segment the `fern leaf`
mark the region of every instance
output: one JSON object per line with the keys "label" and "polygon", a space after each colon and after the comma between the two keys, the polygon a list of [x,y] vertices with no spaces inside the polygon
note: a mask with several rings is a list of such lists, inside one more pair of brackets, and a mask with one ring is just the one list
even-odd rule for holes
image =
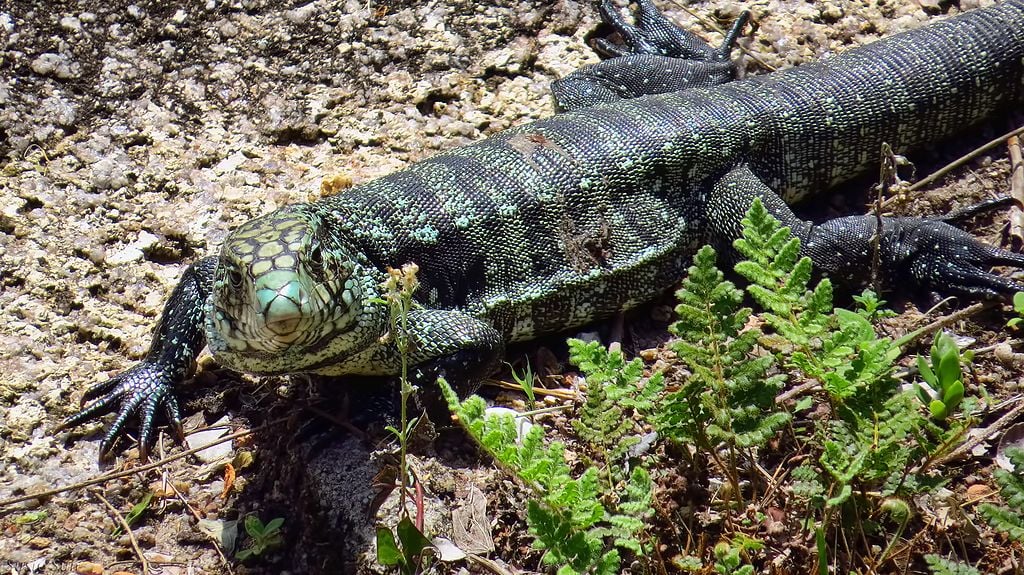
{"label": "fern leaf", "polygon": [[931,554],[926,554],[924,558],[932,575],[980,575],[980,571],[966,563],[952,561],[937,555]]}

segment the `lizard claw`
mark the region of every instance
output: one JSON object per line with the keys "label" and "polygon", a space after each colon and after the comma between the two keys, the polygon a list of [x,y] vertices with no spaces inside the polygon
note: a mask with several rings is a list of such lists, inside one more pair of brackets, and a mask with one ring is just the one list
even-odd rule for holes
{"label": "lizard claw", "polygon": [[100,449],[100,460],[105,459],[120,436],[124,435],[127,422],[133,416],[140,416],[139,439],[140,458],[145,461],[148,457],[148,448],[153,439],[155,413],[161,408],[178,436],[182,437],[179,405],[172,391],[172,382],[177,379],[172,371],[154,362],[142,361],[123,373],[89,388],[83,395],[82,402],[93,400],[79,411],[66,419],[59,425],[58,429],[66,429],[111,412],[117,411],[117,416],[102,439]]}
{"label": "lizard claw", "polygon": [[896,243],[897,261],[902,262],[900,266],[919,287],[943,293],[968,296],[972,298],[994,298],[1024,290],[1024,283],[987,271],[994,266],[1006,266],[1024,270],[1024,254],[1012,252],[987,245],[977,240],[967,232],[937,220],[904,220],[897,232],[900,237]]}

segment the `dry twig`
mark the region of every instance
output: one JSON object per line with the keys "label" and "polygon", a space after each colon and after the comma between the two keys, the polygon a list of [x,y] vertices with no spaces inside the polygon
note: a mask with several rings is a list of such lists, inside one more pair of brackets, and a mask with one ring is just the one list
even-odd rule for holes
{"label": "dry twig", "polygon": [[1012,249],[1020,249],[1024,243],[1024,157],[1019,136],[1014,135],[1007,140],[1011,162],[1010,194],[1015,201],[1009,216],[1009,235]]}
{"label": "dry twig", "polygon": [[997,433],[1015,422],[1024,411],[1024,402],[1018,401],[1013,408],[993,423],[979,432],[954,450],[936,462],[937,465],[942,465],[963,457],[977,445],[982,442],[990,438]]}
{"label": "dry twig", "polygon": [[[1024,125],[988,142],[944,166],[944,167],[910,186],[907,191],[912,192],[927,186],[985,152],[998,145],[1006,141],[1011,137],[1024,134]],[[899,196],[895,196],[883,202],[883,209],[890,209],[894,203],[898,201]]]}
{"label": "dry twig", "polygon": [[150,571],[149,563],[141,549],[136,538],[133,533],[130,526],[124,518],[110,502],[97,490],[90,490],[91,494],[95,497],[106,507],[123,529],[129,538],[132,547],[142,566],[143,575],[148,575]]}
{"label": "dry twig", "polygon": [[0,500],[0,514],[4,513],[3,508],[14,504],[37,499],[44,499],[57,494],[80,489],[115,479],[121,478],[155,469],[170,462],[183,458],[213,446],[261,432],[286,422],[291,417],[283,417],[256,428],[243,431],[225,436],[205,445],[189,449],[148,464],[117,472],[104,474],[85,481],[36,493]]}

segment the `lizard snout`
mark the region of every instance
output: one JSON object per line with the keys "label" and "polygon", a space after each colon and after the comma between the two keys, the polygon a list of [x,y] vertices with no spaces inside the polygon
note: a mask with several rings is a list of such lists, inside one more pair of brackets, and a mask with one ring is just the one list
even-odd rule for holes
{"label": "lizard snout", "polygon": [[309,317],[311,310],[309,293],[299,280],[291,280],[276,288],[265,288],[257,290],[256,295],[260,313],[268,330],[283,339],[294,339],[298,334],[298,330],[304,319]]}

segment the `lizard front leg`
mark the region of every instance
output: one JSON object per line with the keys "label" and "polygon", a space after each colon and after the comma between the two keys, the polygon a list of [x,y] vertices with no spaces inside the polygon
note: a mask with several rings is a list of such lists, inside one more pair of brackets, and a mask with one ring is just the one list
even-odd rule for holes
{"label": "lizard front leg", "polygon": [[[496,369],[503,355],[505,339],[490,324],[460,311],[417,308],[409,311],[407,328],[411,343],[405,359],[409,382],[418,388],[417,401],[433,420],[439,423],[447,419],[448,410],[436,381],[443,376],[462,398],[475,391],[481,380]],[[370,349],[361,357],[352,359],[358,363],[371,364],[383,368],[397,376],[402,370],[402,357],[393,335],[383,344]],[[343,365],[342,369],[352,369]]]}
{"label": "lizard front leg", "polygon": [[[889,285],[910,285],[917,289],[947,295],[961,295],[973,298],[1007,295],[1024,289],[1024,284],[988,271],[993,266],[1024,268],[1024,255],[985,245],[964,231],[938,219],[907,217],[882,217],[879,244],[881,274]],[[740,236],[743,217],[756,197],[761,199],[767,210],[801,240],[801,253],[811,258],[816,270],[837,281],[850,285],[863,285],[868,277],[874,249],[872,241],[879,220],[873,215],[842,217],[815,224],[799,219],[782,199],[756,176],[747,165],[739,165],[712,185],[707,204],[708,237],[719,247],[731,247],[731,241]]]}
{"label": "lizard front leg", "polygon": [[411,354],[414,366],[410,373],[410,381],[419,388],[418,397],[420,405],[435,422],[447,421],[448,410],[437,383],[438,377],[444,377],[461,397],[465,397],[475,391],[482,379],[498,367],[504,351],[504,340],[500,333],[487,323],[459,311],[421,309],[410,312],[409,325],[414,331],[414,347]]}
{"label": "lizard front leg", "polygon": [[88,405],[62,422],[60,428],[68,428],[116,410],[118,414],[100,444],[100,458],[105,457],[111,450],[119,436],[123,434],[128,419],[136,414],[140,417],[139,438],[140,458],[146,459],[153,432],[155,415],[161,407],[170,423],[181,436],[180,411],[173,387],[190,377],[195,367],[196,357],[205,344],[204,323],[204,304],[210,293],[219,257],[207,257],[196,262],[188,267],[166,303],[149,350],[143,360],[126,371],[104,382],[92,386],[85,391],[82,401],[93,400]]}

